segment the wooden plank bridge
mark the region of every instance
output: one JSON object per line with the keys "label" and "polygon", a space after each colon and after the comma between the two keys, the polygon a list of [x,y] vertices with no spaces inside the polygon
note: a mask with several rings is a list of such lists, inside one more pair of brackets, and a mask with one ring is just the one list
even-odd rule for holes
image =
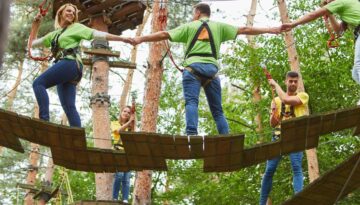
{"label": "wooden plank bridge", "polygon": [[[24,152],[20,139],[27,140],[50,148],[54,164],[73,170],[92,172],[110,172],[136,170],[154,170],[167,171],[166,159],[204,159],[204,172],[225,172],[236,171],[246,167],[261,163],[278,156],[317,147],[320,136],[325,134],[350,128],[354,128],[354,136],[360,133],[360,107],[346,109],[315,115],[305,116],[284,121],[281,128],[282,135],[280,140],[275,142],[259,144],[249,148],[244,148],[244,135],[194,136],[184,136],[136,132],[138,133],[126,132],[121,133],[123,143],[125,151],[120,151],[87,147],[85,132],[83,128],[72,128],[22,116],[12,112],[0,110],[0,145],[18,152]],[[343,192],[351,191],[359,187],[359,169],[356,169],[351,186]],[[346,170],[341,173],[348,173],[351,166],[341,165],[337,169]],[[296,197],[306,200],[299,193]],[[322,186],[328,186],[323,183],[316,182]],[[352,157],[359,158],[358,153]],[[340,174],[339,179],[345,176]]]}

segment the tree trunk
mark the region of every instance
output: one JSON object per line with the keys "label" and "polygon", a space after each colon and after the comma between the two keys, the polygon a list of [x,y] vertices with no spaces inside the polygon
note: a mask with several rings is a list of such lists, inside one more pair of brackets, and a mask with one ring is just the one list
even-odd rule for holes
{"label": "tree trunk", "polygon": [[[252,27],[254,22],[254,20],[256,13],[257,4],[257,0],[252,0],[251,7],[248,15],[247,16],[247,21],[246,26]],[[261,101],[260,86],[260,82],[255,80],[254,79],[253,86],[253,92],[252,90],[253,96],[253,101],[256,105],[257,104]],[[262,123],[262,119],[261,114],[260,112],[256,114],[255,118],[255,122],[257,126],[256,130],[257,132],[260,136],[259,142],[262,142],[263,140],[263,136],[261,135],[263,128]],[[247,41],[248,39],[248,44],[253,48],[257,47],[256,46],[254,40],[253,41],[254,36],[250,35],[246,35]],[[254,66],[253,66],[254,68],[256,67]]]}
{"label": "tree trunk", "polygon": [[0,71],[2,68],[2,59],[7,43],[7,39],[8,27],[10,11],[10,0],[1,0],[0,3],[0,20],[1,18],[0,25]]}
{"label": "tree trunk", "polygon": [[13,110],[13,104],[15,97],[17,93],[18,87],[20,84],[23,71],[24,59],[23,61],[19,63],[18,72],[18,74],[15,83],[11,89],[9,95],[8,93],[8,98],[6,108],[7,109],[11,111]]}
{"label": "tree trunk", "polygon": [[[29,161],[32,168],[28,170],[27,183],[27,184],[31,185],[35,185],[37,173],[38,173],[38,162],[40,157],[39,153],[40,149],[40,145],[33,143],[30,144],[31,150],[29,156]],[[31,190],[27,190],[27,194],[25,196],[24,204],[27,205],[33,205],[34,203],[33,197],[34,195],[29,191]],[[35,118],[39,118],[39,108],[37,103],[35,103],[34,108],[34,112],[33,117]],[[41,63],[41,67],[40,72],[42,73],[47,69],[48,65],[48,63],[44,62],[46,63]]]}
{"label": "tree trunk", "polygon": [[[42,183],[43,186],[47,187],[47,186],[51,188],[52,186],[52,180],[55,167],[53,161],[53,160],[51,157],[48,162],[45,174],[45,178],[43,182]],[[39,198],[39,200],[37,204],[38,205],[45,205],[47,203],[45,199],[41,198]]]}
{"label": "tree trunk", "polygon": [[[101,100],[93,101],[91,105],[92,111],[93,126],[94,138],[94,143],[95,147],[109,149],[111,148],[110,125],[109,112],[108,108],[111,102],[103,101],[108,92],[109,63],[104,60],[98,60],[93,64],[92,87],[92,96],[99,94]],[[109,173],[95,173],[96,191],[96,200],[110,200],[112,195],[112,175]],[[91,27],[101,31],[108,32],[108,25],[104,21],[104,16],[98,16],[91,19]]]}
{"label": "tree trunk", "polygon": [[[130,90],[131,92],[131,88],[133,77],[133,75],[135,70],[131,69],[129,69],[127,75],[124,87],[122,91],[122,92],[119,105],[120,107],[120,109],[126,106],[127,97],[129,93]],[[142,24],[138,27],[136,34],[136,37],[140,36],[142,33],[144,29],[144,27],[150,15],[150,11],[147,10],[144,16]],[[132,49],[131,54],[131,63],[136,63],[136,59],[137,51],[138,46],[134,46]]]}
{"label": "tree trunk", "polygon": [[[50,158],[46,167],[44,182],[43,186],[44,185],[47,186],[47,185],[51,187],[52,185],[53,180],[53,175],[55,170],[55,166],[53,162],[53,158]],[[61,119],[61,125],[67,125],[68,119],[67,121],[67,117],[65,113],[63,113]],[[38,204],[46,204],[46,201],[40,198]],[[51,154],[52,153],[47,154],[50,156]]]}
{"label": "tree trunk", "polygon": [[[285,33],[285,40],[287,48],[290,63],[291,69],[292,71],[296,71],[300,74],[300,66],[298,55],[295,47],[295,43],[293,35],[291,31]],[[316,148],[307,150],[306,151],[308,166],[308,170],[310,182],[311,182],[318,178],[319,176],[319,169],[316,151]],[[278,0],[278,4],[280,12],[281,17],[281,21],[284,23],[290,22],[288,15],[288,13],[287,8],[285,0]],[[305,91],[303,81],[301,75],[300,75],[299,84],[299,86],[298,91],[303,92],[301,91]],[[309,114],[309,110],[307,110],[307,114]]]}
{"label": "tree trunk", "polygon": [[[9,95],[8,93],[8,98],[6,108],[7,109],[11,111],[13,111],[13,104],[17,91],[19,84],[20,84],[23,70],[24,61],[21,61],[18,70],[18,74],[14,85],[11,89]],[[3,147],[0,146],[0,156],[2,153]]]}
{"label": "tree trunk", "polygon": [[[150,45],[149,63],[149,67],[147,71],[145,92],[144,99],[144,104],[141,121],[141,130],[144,132],[156,132],[156,127],[158,112],[159,101],[161,88],[161,83],[163,72],[163,68],[160,62],[162,58],[161,54],[163,54],[165,50],[164,42],[155,42]],[[146,170],[147,171],[138,172],[135,187],[134,193],[135,197],[133,204],[140,205],[146,205],[151,204],[151,193],[152,171]],[[161,25],[159,19],[159,15],[160,5],[159,1],[155,1],[153,5],[152,33],[159,31],[166,27],[166,25]],[[167,6],[167,1],[165,0],[163,6]]]}

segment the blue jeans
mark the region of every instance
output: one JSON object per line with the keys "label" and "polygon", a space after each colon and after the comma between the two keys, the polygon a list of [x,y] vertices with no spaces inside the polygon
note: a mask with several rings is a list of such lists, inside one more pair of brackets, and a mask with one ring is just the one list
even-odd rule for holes
{"label": "blue jeans", "polygon": [[354,65],[352,71],[352,77],[359,85],[360,83],[360,37],[358,37],[355,43],[355,50],[354,61]]}
{"label": "blue jeans", "polygon": [[49,98],[48,94],[46,90],[47,89],[56,85],[59,98],[63,109],[69,121],[70,126],[81,127],[80,117],[78,113],[75,105],[76,93],[76,85],[70,81],[72,81],[80,77],[81,77],[82,67],[78,70],[77,64],[75,60],[67,60],[65,59],[58,62],[52,66],[38,77],[33,83],[33,88],[39,107],[39,118],[43,120],[49,121],[50,118],[49,113]]}
{"label": "blue jeans", "polygon": [[121,185],[122,195],[122,200],[128,200],[130,191],[130,182],[131,172],[118,172],[114,174],[113,192],[113,200],[118,200],[118,197],[120,189],[120,185]]}
{"label": "blue jeans", "polygon": [[[201,85],[200,81],[190,72],[184,69],[182,82],[183,84],[183,89],[185,101],[186,127],[186,135],[197,135],[198,133],[197,129],[198,125],[198,111],[199,97]],[[212,115],[216,123],[217,129],[220,134],[229,134],[229,127],[223,112],[222,105],[221,88],[219,76],[213,80],[204,88],[209,107]],[[188,66],[195,70],[201,74],[208,77],[214,76],[218,71],[217,67],[213,64],[201,63],[194,63]]]}
{"label": "blue jeans", "polygon": [[[272,186],[273,176],[279,163],[281,159],[281,156],[280,156],[273,159],[267,161],[266,169],[262,180],[260,198],[260,205],[266,205],[267,199],[271,190]],[[303,188],[303,181],[302,162],[303,152],[296,152],[290,154],[290,157],[293,174],[293,188],[295,193],[296,193],[300,192]]]}

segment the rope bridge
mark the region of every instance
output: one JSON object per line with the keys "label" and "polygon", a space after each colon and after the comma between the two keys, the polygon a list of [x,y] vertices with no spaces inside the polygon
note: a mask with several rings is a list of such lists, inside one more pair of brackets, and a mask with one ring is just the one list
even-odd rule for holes
{"label": "rope bridge", "polygon": [[[282,122],[281,131],[282,135],[279,141],[261,144],[248,148],[244,148],[244,135],[194,136],[186,136],[136,132],[126,132],[120,133],[123,141],[124,151],[94,148],[87,147],[85,132],[83,128],[72,128],[31,118],[0,109],[0,145],[23,153],[24,149],[21,144],[20,139],[26,140],[51,148],[54,164],[73,170],[92,172],[105,172],[153,170],[167,171],[166,159],[204,159],[204,172],[224,172],[237,171],[243,168],[258,164],[275,157],[316,147],[318,146],[319,136],[333,132],[350,128],[354,128],[354,136],[360,133],[360,106],[321,114],[289,119]],[[331,204],[358,188],[360,184],[359,160],[360,156],[359,151],[347,161],[317,180],[284,204],[302,204],[308,202],[307,204]],[[336,196],[335,192],[340,194]]]}

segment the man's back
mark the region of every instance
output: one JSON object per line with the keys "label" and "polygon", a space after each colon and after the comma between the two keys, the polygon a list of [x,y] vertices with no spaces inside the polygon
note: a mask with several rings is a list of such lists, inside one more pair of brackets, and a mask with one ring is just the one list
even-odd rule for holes
{"label": "man's back", "polygon": [[[229,40],[234,40],[236,37],[238,28],[234,26],[219,22],[209,21],[209,18],[204,17],[199,20],[194,21],[183,25],[169,31],[168,32],[170,36],[170,40],[174,42],[180,42],[185,44],[187,49],[189,47],[192,41],[203,22],[206,21],[210,27],[211,33],[213,37],[216,51],[216,56],[219,57],[220,55],[219,51],[222,42]],[[205,54],[211,54],[212,52],[209,39],[205,37],[210,35],[200,35],[198,39],[193,47],[189,53],[190,54],[196,54],[200,53]],[[210,57],[198,56],[195,55],[186,59],[183,64],[184,67],[186,67],[193,63],[211,63],[215,65],[219,68],[218,62],[214,57]]]}

